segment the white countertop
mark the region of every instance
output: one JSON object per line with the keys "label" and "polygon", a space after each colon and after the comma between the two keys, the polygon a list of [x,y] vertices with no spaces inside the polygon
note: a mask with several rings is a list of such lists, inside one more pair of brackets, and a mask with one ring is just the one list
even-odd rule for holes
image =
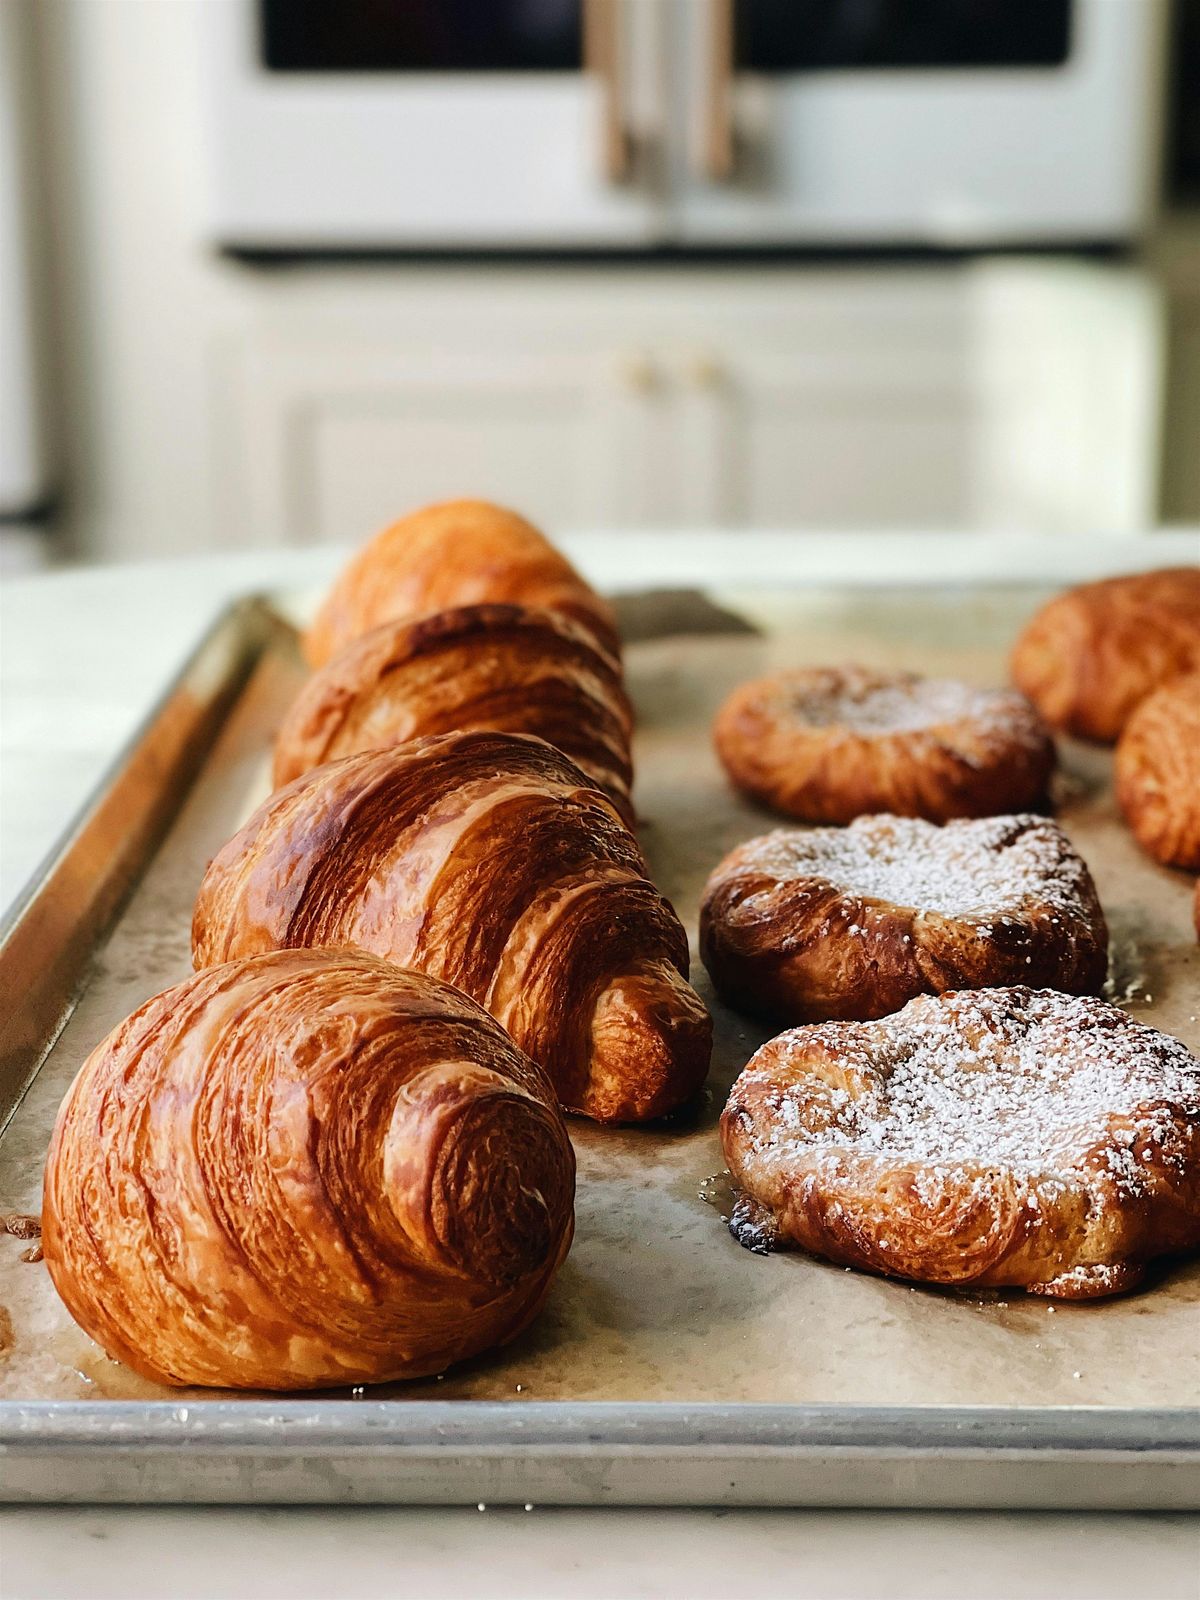
{"label": "white countertop", "polygon": [[[707,1511],[444,1510],[45,1508],[0,1510],[0,1593],[4,1600],[173,1596],[419,1596],[449,1589],[474,1596],[725,1596],[916,1597],[1125,1597],[1132,1592],[1159,1600],[1200,1600],[1200,1517]],[[219,606],[235,594],[262,588],[308,591],[328,581],[343,551],[252,551],[125,568],[79,569],[4,582],[0,598],[0,907],[9,905]],[[596,583],[615,590],[649,586],[1002,581],[1067,582],[1112,571],[1200,559],[1200,533],[1192,531],[1117,542],[902,535],[681,533],[577,538],[563,544]]]}

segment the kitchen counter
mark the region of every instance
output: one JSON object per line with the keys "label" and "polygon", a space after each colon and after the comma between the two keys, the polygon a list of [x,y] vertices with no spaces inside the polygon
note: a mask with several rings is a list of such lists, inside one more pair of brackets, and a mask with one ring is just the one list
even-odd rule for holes
{"label": "kitchen counter", "polygon": [[[269,1596],[425,1594],[448,1584],[474,1595],[722,1595],[739,1588],[756,1596],[950,1596],[1123,1596],[1135,1591],[1163,1600],[1200,1598],[1200,1517],[610,1510],[253,1509],[41,1508],[0,1510],[0,1593],[8,1600],[31,1596]],[[81,569],[4,582],[0,606],[0,904],[9,905],[217,608],[234,594],[264,588],[309,592],[328,582],[344,551],[254,551],[127,568]],[[1122,569],[1200,559],[1200,533],[1191,531],[1117,543],[883,535],[804,536],[689,533],[582,537],[562,542],[593,580],[612,590],[687,582],[723,586],[1037,579],[1052,584]]]}

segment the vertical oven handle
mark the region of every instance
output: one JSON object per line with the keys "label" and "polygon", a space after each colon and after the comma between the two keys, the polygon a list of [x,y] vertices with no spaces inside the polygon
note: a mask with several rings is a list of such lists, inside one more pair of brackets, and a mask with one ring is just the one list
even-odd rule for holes
{"label": "vertical oven handle", "polygon": [[632,141],[625,115],[626,80],[625,43],[622,24],[623,0],[583,0],[583,61],[585,71],[599,77],[601,92],[601,160],[604,176],[612,185],[630,182],[633,169]]}
{"label": "vertical oven handle", "polygon": [[736,161],[733,95],[735,56],[735,0],[707,0],[704,51],[703,115],[696,154],[696,164],[699,176],[710,183],[726,183],[734,176]]}

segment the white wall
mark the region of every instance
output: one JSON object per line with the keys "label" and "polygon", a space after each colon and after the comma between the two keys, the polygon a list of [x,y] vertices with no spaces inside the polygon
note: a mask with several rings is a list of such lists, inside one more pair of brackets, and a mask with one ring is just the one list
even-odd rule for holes
{"label": "white wall", "polygon": [[47,220],[55,257],[57,400],[67,473],[66,502],[69,529],[83,552],[122,555],[206,544],[213,528],[214,407],[212,349],[222,327],[246,317],[255,297],[253,283],[214,259],[199,236],[204,163],[200,76],[197,69],[203,0],[38,0],[43,129],[53,173]]}

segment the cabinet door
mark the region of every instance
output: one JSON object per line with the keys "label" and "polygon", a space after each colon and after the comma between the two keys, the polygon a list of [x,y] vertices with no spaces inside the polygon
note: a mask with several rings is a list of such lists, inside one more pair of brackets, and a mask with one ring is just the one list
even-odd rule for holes
{"label": "cabinet door", "polygon": [[281,332],[255,336],[238,360],[244,404],[243,496],[257,540],[291,544],[357,540],[411,507],[442,498],[478,495],[512,505],[551,530],[642,525],[661,520],[663,407],[651,370],[638,350],[560,346],[548,326],[535,338],[491,329],[489,336],[441,324],[422,341],[411,329],[367,341],[360,336],[318,338]]}
{"label": "cabinet door", "polygon": [[682,354],[677,366],[680,487],[688,519],[700,523],[767,526],[868,527],[955,525],[969,521],[972,408],[964,289],[957,274],[943,273],[936,278],[848,279],[794,285],[790,296],[774,287],[708,322],[703,339]]}
{"label": "cabinet door", "polygon": [[225,246],[256,251],[322,248],[644,246],[662,238],[667,219],[651,151],[662,130],[615,84],[621,58],[656,60],[661,0],[601,8],[619,34],[592,48],[598,70],[601,54],[610,71],[585,70],[586,17],[579,0],[453,4],[446,0],[256,0],[211,0],[202,10],[207,33],[210,179],[207,231]]}
{"label": "cabinet door", "polygon": [[826,0],[678,0],[679,27],[692,90],[691,162],[676,191],[678,236],[690,243],[916,243],[972,247],[1002,242],[1125,239],[1135,234],[1147,206],[1155,121],[1151,99],[1162,8],[1149,0],[1006,0],[1003,5],[831,4]]}

